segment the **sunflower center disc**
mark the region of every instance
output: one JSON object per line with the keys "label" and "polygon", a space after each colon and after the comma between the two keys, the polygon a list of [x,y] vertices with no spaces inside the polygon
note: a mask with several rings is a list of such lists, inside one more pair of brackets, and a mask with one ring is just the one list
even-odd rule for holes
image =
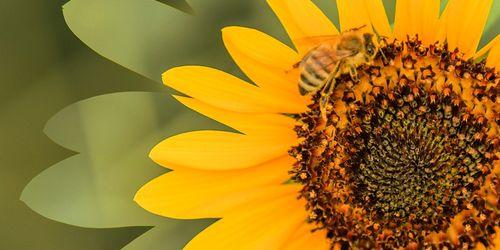
{"label": "sunflower center disc", "polygon": [[471,192],[477,189],[479,184],[477,179],[481,174],[482,163],[487,162],[484,153],[488,147],[484,141],[475,140],[474,135],[483,133],[483,127],[463,122],[465,110],[452,105],[452,98],[433,95],[434,103],[430,102],[430,96],[418,88],[411,89],[407,86],[391,92],[402,102],[389,101],[387,96],[379,95],[373,102],[350,115],[350,127],[341,131],[337,139],[343,148],[347,148],[350,156],[339,165],[346,171],[352,193],[352,204],[362,207],[376,220],[381,219],[403,222],[410,220],[427,228],[435,227],[439,229],[446,224],[445,217],[456,214],[460,205],[470,198]]}
{"label": "sunflower center disc", "polygon": [[[319,108],[320,94],[315,95],[308,111],[296,117],[302,125],[296,127],[296,131],[301,140],[300,144],[289,151],[298,161],[290,172],[294,181],[302,184],[301,198],[306,199],[310,222],[315,223],[320,230],[325,230],[332,243],[347,248],[423,248],[432,247],[464,248],[473,247],[480,243],[489,247],[492,243],[499,216],[496,199],[491,200],[491,192],[498,201],[498,176],[492,172],[498,149],[498,135],[492,132],[492,124],[496,125],[498,121],[489,121],[484,114],[471,112],[470,104],[478,101],[496,103],[496,96],[498,79],[493,70],[479,64],[459,59],[459,51],[449,52],[445,46],[424,47],[416,38],[403,43],[396,41],[383,47],[384,59],[379,55],[373,65],[360,67],[361,82],[355,82],[348,76],[341,76],[338,80],[338,88],[329,103],[327,121],[323,120]],[[469,89],[456,91],[454,85],[467,84]],[[448,237],[450,230],[456,233],[455,237]]]}

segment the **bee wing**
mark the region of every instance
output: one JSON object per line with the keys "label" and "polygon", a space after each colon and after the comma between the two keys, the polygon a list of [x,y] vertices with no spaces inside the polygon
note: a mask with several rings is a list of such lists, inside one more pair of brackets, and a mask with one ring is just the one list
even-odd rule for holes
{"label": "bee wing", "polygon": [[[303,68],[303,62],[307,61],[308,57],[312,54],[309,53],[305,55],[301,61],[299,61],[293,65],[290,69],[286,70],[285,73],[289,76],[294,77],[298,76]],[[314,70],[322,71],[320,70],[328,71],[328,68],[332,66],[335,62],[343,58],[345,56],[339,57],[339,56],[332,53],[331,54],[327,54],[320,56],[316,56],[316,60],[320,60],[323,58],[329,57],[333,59],[334,60],[328,60],[332,62],[324,64],[323,64],[319,67]]]}
{"label": "bee wing", "polygon": [[[320,59],[324,57],[330,57],[332,62],[333,63],[323,65],[322,67],[317,70],[325,70],[329,67],[335,62],[342,60],[344,58],[355,55],[357,53],[352,51],[346,50],[336,50],[335,52],[329,53],[325,53],[324,55],[320,56],[316,56],[316,60]],[[307,60],[311,53],[309,52],[303,57],[301,61],[299,61],[293,65],[290,69],[285,72],[288,74],[292,74],[295,72],[299,71],[300,66],[303,61]]]}
{"label": "bee wing", "polygon": [[[333,43],[337,42],[340,38],[340,35],[323,35],[321,36],[312,36],[293,39],[293,43],[298,47],[301,48],[302,52],[306,51],[306,53],[302,54],[301,57],[304,58],[308,56],[309,52],[323,43],[327,42],[328,43]],[[287,72],[293,71],[298,68],[302,60],[297,62],[293,65],[291,69],[287,70]],[[336,56],[332,54],[331,56]]]}
{"label": "bee wing", "polygon": [[347,57],[353,56],[358,53],[357,51],[343,50],[336,50],[335,53],[336,59],[339,60],[340,60]]}
{"label": "bee wing", "polygon": [[308,51],[312,49],[322,43],[329,42],[333,42],[333,43],[339,40],[340,39],[340,35],[323,35],[321,36],[312,36],[293,39],[293,43],[295,44],[298,49],[299,47],[301,51]]}
{"label": "bee wing", "polygon": [[[288,77],[293,80],[297,80],[304,71],[311,72],[313,71],[319,74],[329,74],[331,70],[335,63],[342,59],[353,55],[352,51],[340,50],[336,50],[336,46],[327,46],[322,48],[322,53],[314,53],[317,52],[316,48],[319,48],[326,43],[332,45],[337,44],[340,39],[340,35],[330,35],[326,36],[316,36],[300,38],[293,41],[299,47],[304,48],[308,48],[306,54],[302,56],[302,59],[296,63],[289,69],[285,72]],[[314,63],[315,66],[313,70],[307,70],[304,68],[309,58],[313,53],[316,61],[323,61],[318,63]]]}

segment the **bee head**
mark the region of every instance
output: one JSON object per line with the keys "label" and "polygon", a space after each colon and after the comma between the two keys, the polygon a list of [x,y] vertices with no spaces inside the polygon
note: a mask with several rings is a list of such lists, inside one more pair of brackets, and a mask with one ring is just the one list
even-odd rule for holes
{"label": "bee head", "polygon": [[366,55],[370,58],[374,58],[377,52],[377,46],[373,39],[374,38],[373,34],[369,33],[364,33],[363,36],[365,51]]}

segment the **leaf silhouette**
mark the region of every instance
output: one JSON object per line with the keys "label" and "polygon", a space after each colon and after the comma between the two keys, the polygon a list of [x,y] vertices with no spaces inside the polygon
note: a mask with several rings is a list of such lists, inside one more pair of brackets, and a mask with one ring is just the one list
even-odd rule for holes
{"label": "leaf silhouette", "polygon": [[189,14],[194,14],[194,11],[190,5],[184,0],[157,0],[157,1],[168,5],[172,7],[182,11]]}
{"label": "leaf silhouette", "polygon": [[[205,128],[218,129],[228,129],[214,121],[188,111],[167,94],[144,92],[123,92],[94,97],[81,101],[62,110],[49,120],[44,131],[54,141],[60,145],[77,152],[74,156],[57,163],[34,178],[26,187],[20,199],[38,213],[50,219],[74,225],[96,228],[106,228],[136,226],[155,226],[151,231],[129,245],[127,249],[179,249],[191,238],[213,221],[209,220],[176,220],[156,216],[139,207],[133,200],[136,191],[149,180],[167,171],[166,169],[156,166],[148,157],[149,150],[162,139],[178,133]],[[151,248],[142,248],[149,244]],[[154,237],[154,241],[147,240]]]}
{"label": "leaf silhouette", "polygon": [[63,12],[66,22],[75,35],[96,52],[116,63],[147,77],[160,82],[161,74],[167,69],[179,65],[198,64],[216,67],[232,73],[239,71],[228,55],[223,45],[220,31],[224,26],[237,25],[258,28],[279,38],[288,41],[285,33],[274,14],[263,0],[241,1],[213,0],[190,0],[189,3],[195,11],[195,15],[190,15],[172,8],[167,8],[164,4],[154,0],[72,0],[63,6]]}

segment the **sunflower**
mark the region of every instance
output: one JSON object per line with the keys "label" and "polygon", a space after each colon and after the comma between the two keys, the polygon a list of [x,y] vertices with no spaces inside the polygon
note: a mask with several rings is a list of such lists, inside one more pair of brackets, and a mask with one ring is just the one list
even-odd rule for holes
{"label": "sunflower", "polygon": [[[498,248],[500,173],[498,163],[498,124],[500,120],[497,101],[500,59],[500,40],[498,36],[481,50],[477,49],[492,1],[471,1],[449,0],[441,15],[439,0],[397,1],[394,28],[390,26],[381,0],[337,0],[341,33],[310,0],[267,0],[296,46],[296,51],[258,30],[241,27],[227,27],[222,30],[223,41],[232,58],[255,85],[218,70],[200,66],[174,67],[163,74],[163,83],[189,96],[174,96],[179,102],[200,113],[229,126],[236,131],[194,131],[167,138],[152,149],[150,156],[156,163],[174,170],[149,182],[138,191],[135,198],[139,205],[155,214],[178,219],[221,218],[188,242],[187,249],[313,249],[382,248],[435,249]],[[298,87],[300,72],[292,70],[312,49],[330,38],[358,28],[363,27],[379,38],[377,53],[372,61],[358,66],[355,74],[342,74],[337,77],[335,88],[321,109],[323,96],[318,90],[302,97]]]}

